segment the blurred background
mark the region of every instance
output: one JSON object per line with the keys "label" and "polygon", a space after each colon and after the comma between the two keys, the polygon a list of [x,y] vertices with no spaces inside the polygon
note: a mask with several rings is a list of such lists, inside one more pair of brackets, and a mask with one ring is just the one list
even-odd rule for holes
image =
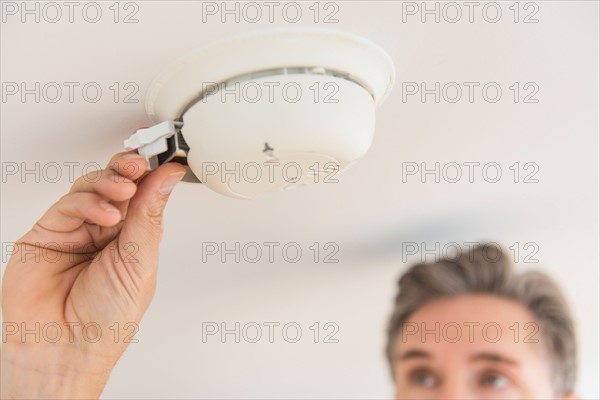
{"label": "blurred background", "polygon": [[[579,395],[598,399],[599,307],[598,212],[599,4],[587,1],[479,2],[472,8],[463,3],[370,1],[300,2],[249,2],[137,1],[133,2],[80,2],[72,9],[62,3],[3,2],[0,61],[2,86],[1,133],[2,182],[1,205],[2,265],[6,265],[9,244],[25,233],[51,204],[66,192],[76,176],[105,165],[135,128],[149,125],[144,109],[144,95],[152,79],[173,60],[206,43],[240,32],[291,26],[315,26],[359,34],[382,46],[392,57],[397,67],[396,86],[378,112],[375,139],[367,156],[331,183],[266,195],[252,202],[223,197],[197,184],[178,185],[166,210],[157,293],[132,343],[116,367],[103,398],[390,398],[393,388],[383,354],[386,324],[399,275],[412,263],[452,253],[456,246],[492,241],[504,246],[520,269],[538,268],[551,274],[562,285],[576,318],[580,349]],[[239,260],[227,253],[238,246]],[[270,260],[268,242],[276,243]],[[257,244],[263,256],[255,263]]]}

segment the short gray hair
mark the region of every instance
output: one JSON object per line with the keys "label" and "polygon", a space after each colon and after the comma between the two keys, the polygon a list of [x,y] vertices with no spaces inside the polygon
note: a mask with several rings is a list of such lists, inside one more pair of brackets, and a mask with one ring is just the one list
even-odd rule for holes
{"label": "short gray hair", "polygon": [[518,274],[513,269],[512,262],[503,250],[496,245],[484,244],[462,252],[453,259],[442,259],[433,263],[422,263],[412,266],[398,281],[399,291],[395,299],[394,308],[389,322],[386,355],[392,369],[394,345],[404,323],[410,315],[432,300],[466,294],[489,294],[517,301],[530,311],[535,316],[552,362],[554,387],[555,393],[562,395],[573,393],[577,370],[577,351],[574,324],[567,304],[557,284],[547,275],[538,271],[530,271]]}

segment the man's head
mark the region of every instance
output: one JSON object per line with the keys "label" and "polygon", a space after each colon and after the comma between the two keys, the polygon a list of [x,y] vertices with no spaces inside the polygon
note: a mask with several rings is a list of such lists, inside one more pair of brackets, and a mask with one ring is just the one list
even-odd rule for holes
{"label": "man's head", "polygon": [[486,245],[474,248],[451,260],[445,259],[435,263],[415,265],[402,276],[388,330],[387,356],[391,366],[398,398],[494,398],[566,398],[573,395],[576,373],[576,347],[573,323],[566,303],[558,287],[547,275],[532,271],[520,274],[514,273],[511,263],[502,250],[494,246]]}

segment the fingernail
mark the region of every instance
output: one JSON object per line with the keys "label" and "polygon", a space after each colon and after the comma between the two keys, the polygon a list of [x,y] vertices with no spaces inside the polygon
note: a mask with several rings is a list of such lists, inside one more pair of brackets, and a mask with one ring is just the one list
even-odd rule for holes
{"label": "fingernail", "polygon": [[119,213],[119,210],[105,200],[103,199],[102,198],[99,202],[100,207],[106,212],[117,213]]}
{"label": "fingernail", "polygon": [[173,189],[176,184],[181,181],[181,180],[185,174],[185,172],[178,172],[170,175],[164,180],[159,190],[162,195],[168,195]]}

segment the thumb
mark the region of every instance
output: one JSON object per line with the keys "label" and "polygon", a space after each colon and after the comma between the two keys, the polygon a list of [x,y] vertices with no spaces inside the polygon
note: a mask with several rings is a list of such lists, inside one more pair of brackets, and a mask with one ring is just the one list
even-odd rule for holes
{"label": "thumb", "polygon": [[136,193],[131,199],[128,206],[126,217],[119,236],[119,246],[133,248],[137,254],[136,258],[144,265],[149,264],[148,268],[158,263],[158,256],[159,244],[162,236],[163,212],[170,194],[175,185],[185,176],[185,167],[176,163],[167,163],[148,174],[138,185]]}

